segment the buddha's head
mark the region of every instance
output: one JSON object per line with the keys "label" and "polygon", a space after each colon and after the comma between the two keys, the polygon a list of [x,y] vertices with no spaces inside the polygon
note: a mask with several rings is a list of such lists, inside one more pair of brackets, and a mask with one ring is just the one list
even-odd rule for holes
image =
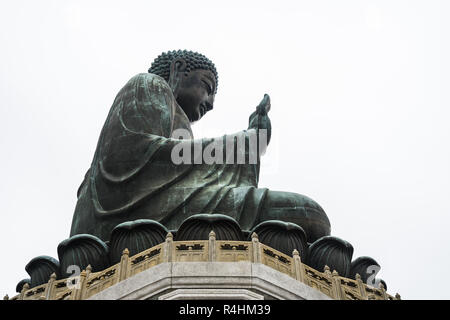
{"label": "buddha's head", "polygon": [[197,121],[209,111],[213,109],[214,98],[217,90],[218,78],[217,72],[213,63],[202,54],[195,52],[182,50],[176,51],[169,51],[158,56],[153,62],[148,72],[158,75],[166,80],[171,88],[177,102],[184,111],[191,122]]}

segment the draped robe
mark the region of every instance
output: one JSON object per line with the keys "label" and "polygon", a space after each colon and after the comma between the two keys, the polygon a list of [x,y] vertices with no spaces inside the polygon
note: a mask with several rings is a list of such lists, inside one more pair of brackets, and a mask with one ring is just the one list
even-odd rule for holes
{"label": "draped robe", "polygon": [[[243,230],[248,230],[257,223],[267,189],[257,187],[259,172],[259,155],[255,164],[248,162],[249,147],[249,129],[232,135],[236,137],[233,148],[237,150],[237,140],[245,141],[246,162],[242,164],[214,163],[215,164],[195,163],[175,164],[171,157],[173,148],[182,140],[171,137],[175,129],[186,129],[194,142],[204,148],[215,139],[202,139],[194,140],[188,118],[174,98],[172,90],[164,79],[154,74],[145,73],[134,76],[120,91],[114,101],[100,135],[93,160],[77,193],[78,199],[72,222],[71,235],[88,233],[107,241],[113,228],[119,223],[139,219],[151,219],[161,223],[171,230],[176,230],[185,219],[194,214],[201,213],[217,213],[229,215],[237,220]],[[224,141],[229,137],[223,136]]]}

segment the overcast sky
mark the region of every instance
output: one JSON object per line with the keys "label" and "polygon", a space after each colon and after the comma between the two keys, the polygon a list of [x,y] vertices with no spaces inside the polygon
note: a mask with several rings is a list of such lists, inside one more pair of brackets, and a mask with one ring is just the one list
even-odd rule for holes
{"label": "overcast sky", "polygon": [[333,234],[350,242],[354,248],[354,258],[367,254],[377,260],[382,268],[378,275],[387,282],[389,294],[400,293],[403,299],[448,299],[450,282],[445,273],[450,267],[448,238],[450,205],[449,94],[450,76],[450,3],[446,1],[220,1],[13,1],[0,2],[0,118],[2,122],[0,167],[2,171],[0,187],[1,242],[0,294],[15,295],[16,282],[29,277],[23,268],[33,257],[45,254],[57,258],[56,245],[69,236],[77,190],[92,160],[99,134],[117,92],[135,74],[144,72],[161,52],[176,49],[188,49],[203,53],[214,62],[220,76],[214,109],[192,128],[196,137],[214,137],[247,129],[249,117],[266,92],[271,96],[272,141],[263,160],[260,182],[261,187],[304,194],[316,200],[329,215]]}

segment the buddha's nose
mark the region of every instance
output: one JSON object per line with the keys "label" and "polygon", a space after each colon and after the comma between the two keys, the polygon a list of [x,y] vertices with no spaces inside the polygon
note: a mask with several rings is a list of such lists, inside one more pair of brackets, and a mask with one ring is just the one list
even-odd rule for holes
{"label": "buddha's nose", "polygon": [[205,102],[206,110],[207,111],[209,111],[213,109],[213,105],[209,104],[211,103]]}

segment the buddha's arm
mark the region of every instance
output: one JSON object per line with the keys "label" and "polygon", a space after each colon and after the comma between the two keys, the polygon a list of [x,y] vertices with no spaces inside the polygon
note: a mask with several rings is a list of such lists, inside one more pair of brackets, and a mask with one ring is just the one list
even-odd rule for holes
{"label": "buddha's arm", "polygon": [[[190,131],[185,129],[172,130],[176,102],[169,85],[161,78],[142,74],[135,77],[127,86],[123,96],[115,102],[119,104],[123,102],[123,107],[117,114],[120,119],[120,124],[125,135],[121,134],[118,138],[117,133],[111,138],[115,141],[130,138],[127,143],[116,149],[118,153],[124,151],[123,146],[127,149],[126,154],[134,159],[145,152],[150,144],[158,148],[158,157],[160,161],[171,161],[176,164],[183,163],[187,164],[214,163],[239,164],[244,163],[255,164],[259,163],[260,154],[264,152],[270,138],[270,119],[264,114],[257,112],[251,116],[249,129],[237,133],[214,138],[192,139]],[[269,103],[266,97],[265,104]]]}
{"label": "buddha's arm", "polygon": [[[170,157],[172,162],[176,164],[248,164],[259,164],[260,160],[260,155],[265,151],[267,144],[267,137],[264,131],[251,128],[237,133],[214,138],[190,139],[186,132],[179,130],[174,131],[173,138],[164,139],[164,146],[170,151]],[[167,156],[169,152],[164,152]]]}

